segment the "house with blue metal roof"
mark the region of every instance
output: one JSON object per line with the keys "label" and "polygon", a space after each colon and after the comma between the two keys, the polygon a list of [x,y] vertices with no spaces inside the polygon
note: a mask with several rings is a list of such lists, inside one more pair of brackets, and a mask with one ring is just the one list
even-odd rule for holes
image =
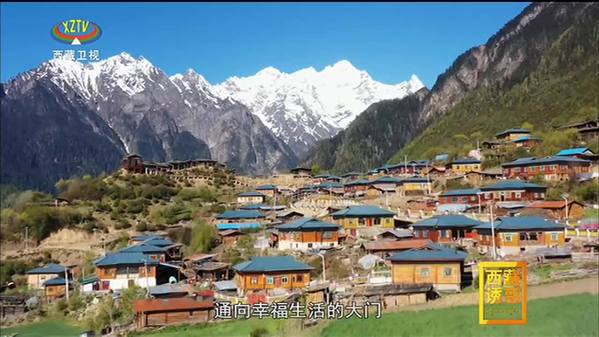
{"label": "house with blue metal roof", "polygon": [[96,260],[94,264],[96,268],[95,273],[99,280],[99,291],[120,290],[136,285],[142,287],[150,287],[173,281],[178,282],[183,276],[178,267],[161,261],[152,254],[145,254],[141,252],[118,252],[109,254]]}
{"label": "house with blue metal roof", "polygon": [[279,192],[278,187],[272,184],[269,184],[265,185],[257,186],[255,190],[263,194],[268,197],[274,198]]}
{"label": "house with blue metal roof", "polygon": [[218,230],[228,230],[233,229],[240,230],[257,229],[261,228],[262,221],[264,220],[265,216],[262,212],[254,209],[243,209],[239,210],[228,210],[224,212],[216,217],[215,224]]}
{"label": "house with blue metal roof", "polygon": [[312,173],[312,172],[311,168],[297,167],[296,167],[292,169],[291,168],[290,173],[294,175],[294,178],[307,178],[311,177]]}
{"label": "house with blue metal roof", "polygon": [[565,224],[550,220],[537,216],[519,216],[515,217],[502,217],[493,222],[482,223],[475,227],[477,234],[477,241],[480,247],[487,251],[492,249],[492,235],[493,231],[495,235],[495,243],[498,253],[510,255],[519,254],[522,252],[533,252],[537,249],[551,247],[563,248],[565,245]]}
{"label": "house with blue metal roof", "polygon": [[351,171],[353,172],[348,172],[341,175],[341,178],[348,180],[352,180],[357,179],[363,174],[359,172],[355,172]]}
{"label": "house with blue metal roof", "polygon": [[520,180],[499,180],[497,183],[481,187],[480,189],[482,197],[482,203],[486,204],[492,200],[502,202],[530,202],[538,200],[544,200],[547,188],[545,186]]}
{"label": "house with blue metal roof", "polygon": [[339,195],[343,195],[344,193],[344,185],[336,181],[326,181],[322,182],[318,185],[316,185],[316,188],[321,192],[331,194]]}
{"label": "house with blue metal roof", "polygon": [[410,177],[401,179],[399,186],[399,191],[400,195],[404,196],[423,195],[428,195],[432,189],[433,180],[428,177],[412,176],[414,177]]}
{"label": "house with blue metal roof", "polygon": [[[48,280],[43,283],[44,292],[44,296],[48,299],[56,299],[62,297],[66,294],[66,290],[67,280],[63,277],[57,277]],[[69,279],[69,291],[72,291],[74,287],[73,284],[73,280]]]}
{"label": "house with blue metal roof", "polygon": [[542,139],[542,138],[530,135],[524,135],[520,137],[513,140],[511,140],[511,143],[515,145],[516,147],[520,147],[528,149],[530,149],[541,144],[543,140]]}
{"label": "house with blue metal roof", "polygon": [[501,164],[503,171],[503,176],[509,178],[531,179],[539,176],[548,181],[563,181],[568,180],[579,175],[591,172],[591,161],[574,157],[566,156],[551,156],[543,158],[521,158],[514,161]]}
{"label": "house with blue metal roof", "polygon": [[323,221],[319,219],[311,217],[304,217],[275,227],[277,231],[272,236],[272,244],[280,250],[295,250],[306,251],[312,249],[316,249],[336,247],[339,245],[339,225]]}
{"label": "house with blue metal roof", "polygon": [[523,129],[519,128],[512,128],[499,132],[495,135],[495,138],[500,141],[512,141],[516,139],[520,138],[526,135],[530,135],[531,134],[530,130]]}
{"label": "house with blue metal roof", "polygon": [[256,210],[228,210],[215,217],[219,220],[230,220],[234,221],[245,220],[253,220],[266,218],[264,214]]}
{"label": "house with blue metal roof", "polygon": [[348,231],[350,235],[355,236],[360,235],[360,231],[363,231],[369,228],[394,228],[394,212],[376,206],[368,205],[360,205],[356,206],[351,206],[332,213],[331,216],[334,221]]}
{"label": "house with blue metal roof", "polygon": [[240,204],[260,204],[265,202],[266,196],[263,194],[256,191],[250,191],[246,192],[243,192],[237,195],[237,203]]}
{"label": "house with blue metal roof", "polygon": [[434,242],[439,242],[446,243],[455,242],[465,238],[474,238],[473,228],[481,223],[480,222],[466,216],[457,214],[444,214],[421,220],[413,224],[414,234],[415,238],[424,239],[428,239]]}
{"label": "house with blue metal roof", "polygon": [[588,160],[597,162],[596,161],[599,159],[599,155],[594,153],[592,150],[587,147],[577,147],[579,148],[574,148],[564,149],[560,151],[555,155],[558,156],[564,156],[571,157]]}
{"label": "house with blue metal roof", "polygon": [[26,271],[28,288],[31,289],[43,289],[43,283],[48,280],[58,277],[65,277],[65,270],[70,275],[70,270],[66,267],[59,264],[51,263],[41,267],[36,268]]}
{"label": "house with blue metal roof", "polygon": [[178,260],[182,258],[182,255],[180,249],[181,245],[175,244],[168,246],[159,247],[148,243],[142,243],[135,245],[126,247],[120,250],[119,249],[119,253],[141,253],[149,256],[154,259],[164,262],[172,260]]}
{"label": "house with blue metal roof", "polygon": [[451,213],[463,212],[469,209],[481,205],[482,207],[481,193],[480,189],[473,188],[471,189],[458,189],[445,191],[439,195],[438,202],[437,211],[442,213],[446,212]]}
{"label": "house with blue metal roof", "polygon": [[443,290],[460,291],[462,287],[462,275],[464,272],[464,262],[468,255],[466,252],[436,244],[431,243],[421,248],[413,249],[397,253],[389,257],[392,264],[392,279],[394,284],[431,284],[438,290]]}
{"label": "house with blue metal roof", "polygon": [[302,289],[310,284],[310,271],[314,268],[309,265],[302,262],[298,261],[292,256],[255,256],[249,261],[243,262],[233,266],[235,273],[235,281],[237,285],[238,292],[242,295],[255,292],[263,292],[270,293],[276,288],[289,290]]}
{"label": "house with blue metal roof", "polygon": [[456,159],[450,162],[446,167],[450,169],[454,172],[460,174],[465,174],[472,171],[481,171],[481,161],[476,158],[468,157],[466,158],[462,158]]}

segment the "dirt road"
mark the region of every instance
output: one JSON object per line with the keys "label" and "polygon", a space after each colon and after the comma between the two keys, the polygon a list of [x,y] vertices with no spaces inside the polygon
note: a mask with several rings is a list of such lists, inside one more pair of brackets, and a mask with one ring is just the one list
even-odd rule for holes
{"label": "dirt road", "polygon": [[[528,300],[562,296],[583,293],[591,293],[595,294],[599,293],[599,279],[595,278],[581,279],[556,283],[537,285],[528,287]],[[423,304],[403,307],[398,308],[396,311],[416,311],[430,309],[434,309],[466,305],[478,305],[479,297],[478,291],[470,293],[466,293],[446,295],[440,299]]]}

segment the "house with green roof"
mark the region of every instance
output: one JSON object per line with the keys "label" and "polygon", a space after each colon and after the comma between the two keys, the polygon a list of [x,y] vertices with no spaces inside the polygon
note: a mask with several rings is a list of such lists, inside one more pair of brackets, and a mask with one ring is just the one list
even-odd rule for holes
{"label": "house with green roof", "polygon": [[464,272],[464,262],[468,255],[466,252],[444,246],[438,244],[430,243],[423,247],[409,250],[397,253],[388,258],[392,264],[392,280],[394,284],[430,284],[438,290],[460,291],[462,288],[462,275]]}
{"label": "house with green roof", "polygon": [[538,200],[544,200],[547,187],[542,185],[527,182],[520,180],[501,180],[496,183],[489,185],[479,188],[483,205],[493,200],[501,202],[530,202]]}
{"label": "house with green roof", "polygon": [[520,158],[513,161],[501,164],[503,172],[503,176],[509,179],[519,178],[520,179],[532,179],[538,176],[542,177],[545,181],[565,181],[587,173],[591,172],[592,161],[574,157],[561,155],[559,156],[552,156],[541,158],[529,157],[531,158]]}
{"label": "house with green roof", "polygon": [[493,241],[492,233],[494,232],[495,245],[498,253],[502,255],[516,255],[522,252],[533,252],[537,249],[541,248],[554,247],[563,248],[565,245],[565,224],[550,220],[537,216],[519,216],[515,217],[502,217],[493,222],[493,229],[490,222],[481,224],[475,227],[477,234],[477,242],[484,252],[492,249]]}
{"label": "house with green roof", "polygon": [[272,234],[271,240],[274,246],[281,250],[295,250],[306,251],[311,249],[315,249],[337,247],[339,244],[339,225],[323,221],[316,218],[308,217],[304,217],[275,227],[277,231]]}
{"label": "house with green roof", "polygon": [[444,214],[421,220],[413,224],[414,234],[415,238],[424,239],[428,239],[434,242],[446,243],[455,242],[461,239],[468,238],[476,238],[476,233],[472,231],[475,226],[480,225],[480,222],[471,218],[462,215],[454,214]]}
{"label": "house with green roof", "polygon": [[255,191],[246,191],[248,192],[243,192],[237,195],[237,203],[240,204],[260,204],[265,202],[266,196],[263,194],[259,192]]}
{"label": "house with green roof", "polygon": [[367,205],[359,205],[357,206],[351,206],[332,213],[331,216],[335,223],[339,225],[349,232],[350,235],[355,236],[360,235],[360,231],[371,228],[394,228],[394,217],[395,213],[386,209],[381,208],[377,206]]}
{"label": "house with green roof", "polygon": [[292,256],[254,256],[250,261],[246,261],[233,266],[235,273],[235,280],[239,294],[242,295],[254,293],[264,293],[269,294],[275,289],[284,289],[291,290],[302,289],[309,285],[310,281],[310,271],[314,268],[309,265],[298,261]]}

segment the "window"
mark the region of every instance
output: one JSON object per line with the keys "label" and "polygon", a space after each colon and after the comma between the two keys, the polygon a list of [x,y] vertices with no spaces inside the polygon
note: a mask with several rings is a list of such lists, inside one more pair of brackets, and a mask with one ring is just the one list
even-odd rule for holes
{"label": "window", "polygon": [[529,239],[530,240],[538,240],[538,236],[536,232],[530,232],[532,233],[528,233]]}
{"label": "window", "polygon": [[512,242],[512,234],[504,234],[504,241],[508,242]]}
{"label": "window", "polygon": [[333,237],[333,232],[329,231],[325,231],[327,232],[323,232],[322,235],[323,239],[332,239]]}
{"label": "window", "polygon": [[381,223],[381,219],[379,218],[375,218],[374,220],[374,224],[376,225],[380,225]]}
{"label": "window", "polygon": [[424,238],[428,238],[429,236],[429,231],[427,230],[423,230],[422,233],[422,237]]}
{"label": "window", "polygon": [[258,278],[256,276],[252,276],[254,277],[251,277],[251,284],[255,285],[256,284],[258,283]]}
{"label": "window", "polygon": [[451,197],[451,202],[453,203],[457,203],[457,197]]}
{"label": "window", "polygon": [[287,284],[288,282],[288,278],[287,276],[283,276],[281,277],[281,281],[283,284]]}
{"label": "window", "polygon": [[537,199],[539,198],[539,193],[535,192],[534,194],[534,198]]}
{"label": "window", "polygon": [[308,248],[312,248],[313,246],[313,244],[312,243],[308,243]]}
{"label": "window", "polygon": [[358,221],[359,225],[365,225],[365,219],[363,218],[359,218]]}
{"label": "window", "polygon": [[445,267],[443,272],[445,277],[449,277],[452,276],[452,268],[450,267]]}
{"label": "window", "polygon": [[521,198],[521,192],[515,192],[515,198]]}
{"label": "window", "polygon": [[266,279],[267,284],[272,285],[274,282],[274,280],[272,276],[268,276]]}
{"label": "window", "polygon": [[424,267],[420,269],[420,276],[423,277],[429,277],[430,275],[430,269],[428,267]]}
{"label": "window", "polygon": [[559,239],[559,233],[551,233],[551,240],[554,241],[558,241]]}
{"label": "window", "polygon": [[303,275],[296,275],[295,279],[296,279],[297,282],[303,282]]}

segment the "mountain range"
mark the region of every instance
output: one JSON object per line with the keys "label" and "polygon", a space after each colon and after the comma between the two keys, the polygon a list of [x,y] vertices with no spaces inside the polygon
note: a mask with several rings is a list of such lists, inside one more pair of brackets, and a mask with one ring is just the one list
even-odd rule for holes
{"label": "mountain range", "polygon": [[[366,106],[380,99],[405,96],[424,86],[414,74],[409,81],[394,85],[386,85],[375,81],[364,71],[357,70],[349,61],[341,61],[318,72],[312,67],[288,74],[269,67],[250,77],[233,77],[221,84],[212,85],[193,70],[170,77],[143,57],[135,58],[126,52],[101,61],[87,64],[65,59],[53,59],[32,70],[19,75],[2,86],[1,106],[2,138],[2,182],[28,187],[36,187],[48,190],[57,179],[90,173],[110,172],[117,168],[121,157],[129,153],[138,153],[147,161],[162,161],[198,158],[213,158],[241,172],[252,174],[263,174],[292,167],[315,141],[333,136],[356,117]],[[39,168],[49,168],[41,174]]]}
{"label": "mountain range", "polygon": [[[599,31],[599,3],[552,3],[542,2],[529,5],[483,45],[474,47],[458,56],[451,66],[440,76],[430,90],[423,89],[416,94],[400,99],[383,101],[373,104],[362,113],[344,130],[332,138],[319,141],[312,147],[304,161],[305,165],[318,165],[323,169],[340,174],[348,170],[367,170],[386,162],[402,162],[407,155],[410,159],[432,158],[436,154],[454,150],[460,155],[468,148],[504,129],[518,127],[524,122],[533,122],[536,129],[546,129],[558,124],[598,117],[597,94],[599,87],[597,52]],[[464,144],[457,141],[466,138],[474,144]]]}
{"label": "mountain range", "polygon": [[409,80],[393,85],[384,84],[373,80],[366,71],[358,70],[348,60],[342,60],[331,66],[327,66],[320,72],[311,67],[288,74],[271,67],[264,69],[253,76],[240,78],[233,77],[220,84],[213,87],[216,94],[222,98],[230,97],[244,104],[261,119],[264,124],[293,149],[298,156],[303,156],[315,141],[332,137],[354,120],[356,116],[373,103],[386,99],[402,98],[421,89],[424,85],[415,74]]}
{"label": "mountain range", "polygon": [[366,170],[383,163],[402,161],[405,155],[417,159],[463,146],[456,139],[478,140],[503,129],[531,121],[539,130],[560,123],[597,116],[598,68],[599,5],[595,3],[533,3],[482,45],[471,48],[457,57],[429,91],[414,74],[407,81],[392,85],[379,83],[344,59],[319,71],[311,67],[287,74],[270,66],[249,77],[232,77],[214,86],[193,70],[170,76],[144,58],[123,53],[95,63],[84,64],[64,59],[51,60],[4,83],[0,88],[1,164],[1,183],[51,190],[56,180],[74,175],[93,174],[112,171],[119,166],[120,158],[127,153],[137,153],[150,162],[209,157],[225,163],[239,172],[261,175],[298,165],[317,165],[331,172]]}

